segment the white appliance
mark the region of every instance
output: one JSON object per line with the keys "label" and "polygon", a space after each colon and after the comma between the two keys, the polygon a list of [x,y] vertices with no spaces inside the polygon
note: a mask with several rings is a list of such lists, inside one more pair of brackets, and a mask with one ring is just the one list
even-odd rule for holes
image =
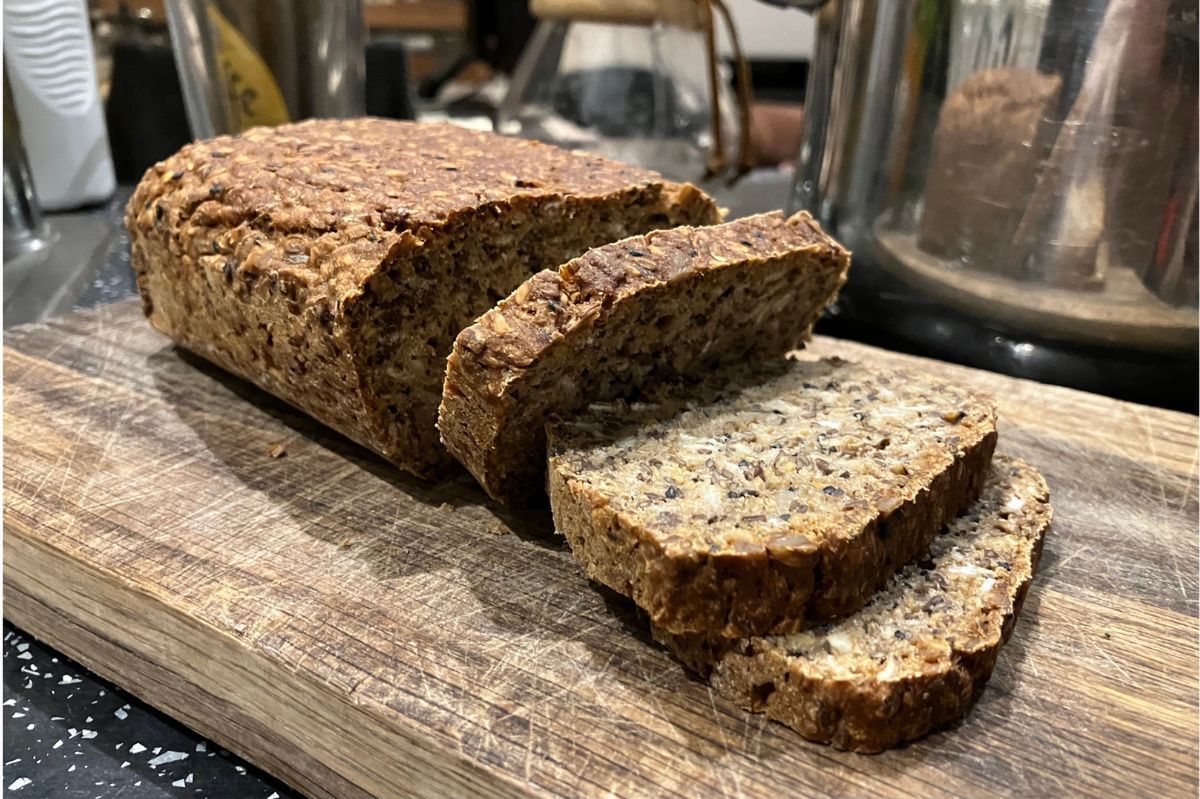
{"label": "white appliance", "polygon": [[84,0],[3,0],[4,58],[15,109],[19,118],[36,193],[43,209],[59,210],[105,200],[111,196],[116,186],[97,80],[89,22]]}

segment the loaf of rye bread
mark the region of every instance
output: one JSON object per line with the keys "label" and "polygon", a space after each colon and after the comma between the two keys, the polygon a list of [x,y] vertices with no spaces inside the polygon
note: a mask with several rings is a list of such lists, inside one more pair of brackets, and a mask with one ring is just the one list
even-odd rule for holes
{"label": "loaf of rye bread", "polygon": [[635,403],[595,403],[583,414],[550,423],[548,484],[555,524],[590,577],[632,598],[662,631],[708,640],[712,646],[751,635],[788,633],[860,609],[895,571],[920,555],[941,528],[977,498],[997,439],[992,402],[926,374],[904,371],[883,372],[837,359],[809,360],[779,359],[728,368],[699,383],[664,383]]}
{"label": "loaf of rye bread", "polygon": [[510,503],[543,494],[545,463],[545,422],[553,415],[569,416],[590,402],[627,396],[665,377],[702,374],[743,359],[779,357],[805,342],[817,317],[843,284],[851,257],[804,212],[789,219],[777,211],[711,227],[666,229],[595,248],[557,269],[540,272],[459,335],[449,358],[439,418],[442,440],[493,497]]}
{"label": "loaf of rye bread", "polygon": [[126,218],[138,287],[150,322],[181,345],[287,401],[410,472],[429,476],[453,461],[439,443],[435,425],[447,354],[457,333],[533,273],[556,266],[596,245],[659,228],[720,221],[713,201],[693,186],[669,183],[656,173],[535,143],[455,127],[375,119],[312,121],[194,143],[147,171],[128,204]]}
{"label": "loaf of rye bread", "polygon": [[[1036,470],[1020,461],[997,454],[978,501],[934,539],[927,554],[895,575],[865,608],[842,619],[794,635],[745,640],[718,661],[711,680],[720,694],[738,705],[789,725],[807,739],[861,752],[878,752],[962,718],[992,673],[1000,648],[1010,635],[1036,568],[1052,514],[1047,485]],[[692,661],[698,653],[676,649],[682,658]],[[670,635],[659,637],[671,646]]]}

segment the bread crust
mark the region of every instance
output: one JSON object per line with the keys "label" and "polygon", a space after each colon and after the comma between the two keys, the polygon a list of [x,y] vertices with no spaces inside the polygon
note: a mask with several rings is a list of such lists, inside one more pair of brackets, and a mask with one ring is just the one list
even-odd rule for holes
{"label": "bread crust", "polygon": [[545,464],[544,423],[552,416],[569,414],[592,401],[628,395],[667,377],[701,374],[742,359],[777,357],[804,344],[816,319],[844,282],[851,256],[804,212],[789,218],[775,211],[712,227],[662,230],[599,247],[556,269],[539,273],[458,335],[449,359],[439,416],[442,440],[494,499],[517,503],[541,494]]}
{"label": "bread crust", "polygon": [[[453,462],[438,442],[435,424],[445,360],[454,334],[535,270],[561,262],[595,244],[669,224],[715,222],[719,214],[711,199],[692,186],[669,183],[655,173],[535,143],[439,125],[372,119],[311,121],[190,144],[147,171],[126,208],[133,266],[147,319],[175,342],[281,398],[407,470],[428,477]],[[579,220],[574,230],[561,222]]]}

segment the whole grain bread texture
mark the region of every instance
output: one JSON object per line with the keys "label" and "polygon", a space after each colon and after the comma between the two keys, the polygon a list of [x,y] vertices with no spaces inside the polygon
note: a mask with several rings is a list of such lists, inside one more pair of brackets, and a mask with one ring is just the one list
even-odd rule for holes
{"label": "whole grain bread texture", "polygon": [[897,573],[867,607],[845,618],[791,636],[747,639],[718,662],[711,681],[720,694],[738,705],[784,723],[807,739],[858,752],[877,752],[919,737],[963,717],[991,674],[1002,644],[1009,638],[1036,568],[1052,515],[1048,487],[1039,473],[1022,461],[997,454],[978,501],[934,539],[926,556]]}
{"label": "whole grain bread texture", "polygon": [[194,143],[147,171],[128,204],[126,216],[137,283],[149,321],[180,345],[271,392],[410,472],[429,477],[454,462],[439,443],[435,425],[446,359],[455,335],[530,275],[562,263],[596,245],[659,228],[720,221],[713,200],[690,185],[669,183],[656,173],[539,144],[450,126],[365,118],[312,121]]}
{"label": "whole grain bread texture", "polygon": [[545,423],[552,415],[567,416],[592,402],[627,396],[666,377],[703,374],[742,359],[778,357],[805,343],[816,319],[844,282],[851,257],[804,212],[789,218],[777,211],[710,227],[684,227],[657,231],[598,247],[554,270],[537,273],[457,337],[449,359],[439,416],[442,441],[496,500],[519,503],[544,494]]}
{"label": "whole grain bread texture", "polygon": [[585,413],[549,424],[549,491],[555,524],[590,577],[633,599],[662,631],[711,639],[714,645],[752,635],[792,633],[819,621],[859,610],[895,571],[924,552],[939,529],[976,500],[996,443],[996,415],[991,400],[916,371],[880,371],[835,358],[819,360],[783,359],[728,368],[698,383],[666,383],[638,402],[593,403]]}

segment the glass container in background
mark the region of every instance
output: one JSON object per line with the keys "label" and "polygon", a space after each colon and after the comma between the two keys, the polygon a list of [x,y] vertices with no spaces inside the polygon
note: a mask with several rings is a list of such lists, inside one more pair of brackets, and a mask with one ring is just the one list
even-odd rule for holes
{"label": "glass container in background", "polygon": [[[709,61],[711,50],[702,22],[700,3],[644,0],[535,0],[530,7],[539,23],[514,70],[511,87],[498,112],[496,128],[501,133],[535,139],[654,169],[675,180],[699,181],[705,173],[714,146]],[[739,137],[733,92],[728,89],[727,75],[722,67],[717,106],[724,138],[721,150],[731,160]]]}
{"label": "glass container in background", "polygon": [[314,117],[352,117],[364,114],[364,68],[365,28],[359,0],[170,0],[165,8],[191,132],[198,139],[239,132],[258,125],[273,125]]}
{"label": "glass container in background", "polygon": [[854,251],[855,263],[840,311],[899,345],[1006,372],[1149,401],[1195,406],[1197,342],[1197,16],[1195,0],[829,0],[818,11],[818,37],[793,205],[811,210]]}

